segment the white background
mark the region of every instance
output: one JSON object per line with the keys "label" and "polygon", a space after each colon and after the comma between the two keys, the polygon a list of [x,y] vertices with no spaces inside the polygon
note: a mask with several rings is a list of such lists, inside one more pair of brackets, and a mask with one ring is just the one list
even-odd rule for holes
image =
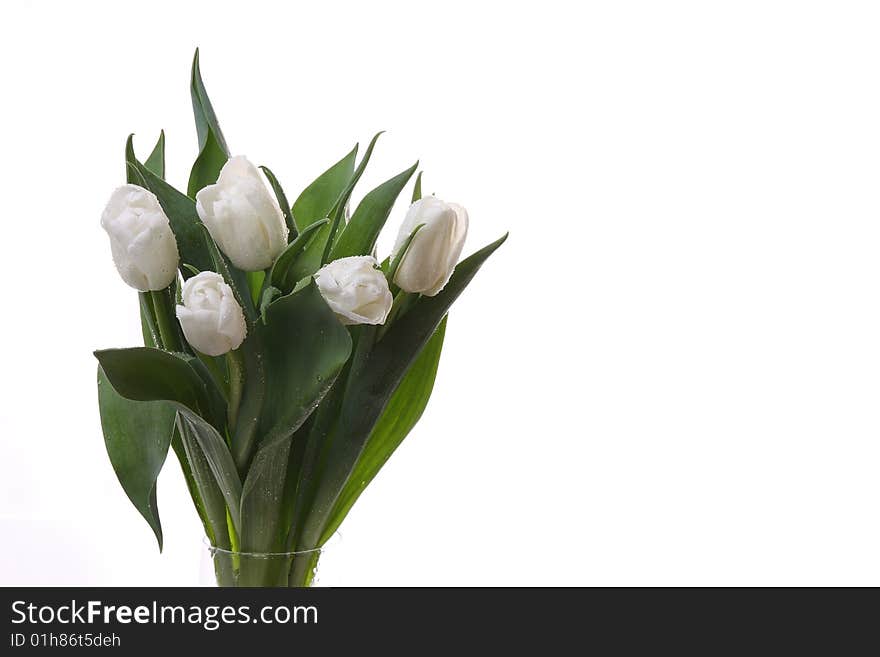
{"label": "white background", "polygon": [[[96,404],[94,348],[140,344],[136,296],[116,275],[98,217],[112,189],[124,181],[123,145],[131,131],[142,158],[165,128],[170,182],[183,188],[197,147],[187,86],[192,50],[201,45],[203,73],[230,147],[276,172],[291,198],[354,143],[385,129],[358,195],[421,159],[426,191],[467,206],[472,222],[466,253],[510,230],[510,240],[489,262],[454,308],[433,399],[422,421],[355,507],[321,568],[323,583],[357,585],[834,585],[879,584],[880,351],[878,181],[880,174],[880,20],[871,3],[755,2],[476,3],[464,2],[259,3],[249,2],[4,3],[0,12],[0,236],[0,277],[4,296],[0,334],[0,534],[1,584],[196,584],[202,534],[172,457],[158,483],[167,549],[159,556],[151,532],[123,494],[105,455]],[[406,209],[399,203],[380,244],[384,254]]]}

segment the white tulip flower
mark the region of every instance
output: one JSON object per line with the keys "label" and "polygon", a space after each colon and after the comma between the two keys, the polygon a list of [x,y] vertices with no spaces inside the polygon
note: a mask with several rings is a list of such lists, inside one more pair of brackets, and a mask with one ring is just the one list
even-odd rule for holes
{"label": "white tulip flower", "polygon": [[101,224],[110,238],[113,260],[122,279],[130,286],[142,292],[162,290],[167,287],[175,280],[179,259],[177,244],[168,219],[155,195],[146,189],[129,183],[116,189],[102,213]]}
{"label": "white tulip flower", "polygon": [[384,323],[393,304],[393,299],[386,278],[380,270],[376,269],[377,261],[372,256],[353,256],[335,260],[322,267],[315,275],[315,281],[323,297],[344,325],[363,324],[379,325]]}
{"label": "white tulip flower", "polygon": [[239,347],[247,334],[247,328],[242,309],[235,298],[232,290],[218,273],[206,271],[188,279],[184,284],[182,294],[183,305],[177,305],[176,314],[188,342],[195,350],[210,356],[219,356]]}
{"label": "white tulip flower", "polygon": [[410,244],[395,274],[394,283],[407,292],[433,296],[440,292],[449,280],[461,254],[468,228],[468,214],[462,206],[429,196],[415,202],[411,206],[400,229],[393,251],[395,256],[401,250],[412,232],[417,226],[422,225]]}
{"label": "white tulip flower", "polygon": [[281,210],[274,196],[267,187],[256,167],[243,156],[238,156],[229,159],[222,168],[216,184],[206,186],[196,194],[196,207],[198,215],[223,253],[229,258],[236,267],[245,271],[256,271],[268,268],[287,245],[288,229]]}

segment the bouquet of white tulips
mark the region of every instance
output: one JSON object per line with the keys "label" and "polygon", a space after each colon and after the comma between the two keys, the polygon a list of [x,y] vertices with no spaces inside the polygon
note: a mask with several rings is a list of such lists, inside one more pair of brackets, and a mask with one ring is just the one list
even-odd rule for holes
{"label": "bouquet of white tulips", "polygon": [[357,146],[305,188],[291,205],[273,173],[241,156],[231,157],[203,84],[196,51],[190,86],[200,149],[184,194],[164,181],[164,133],[145,161],[137,160],[130,137],[125,150],[127,183],[113,192],[101,218],[119,275],[138,292],[145,347],[97,351],[99,404],[107,453],[123,489],[153,530],[161,548],[162,534],[156,502],[156,481],[170,447],[177,458],[213,552],[217,583],[223,586],[308,586],[311,582],[321,548],[334,533],[356,500],[419,419],[433,389],[449,308],[504,237],[459,262],[469,223],[465,208],[422,194],[420,173],[391,254],[380,263],[375,256],[377,238],[395,202],[415,172],[416,164],[366,194],[349,217],[349,201],[376,144],[375,137],[358,163]]}

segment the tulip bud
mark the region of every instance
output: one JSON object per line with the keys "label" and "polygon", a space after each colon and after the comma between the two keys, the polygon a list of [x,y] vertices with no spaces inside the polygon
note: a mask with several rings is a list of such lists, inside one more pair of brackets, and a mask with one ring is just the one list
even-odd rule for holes
{"label": "tulip bud", "polygon": [[242,309],[235,298],[232,290],[218,273],[206,271],[188,279],[184,284],[182,292],[183,305],[177,305],[176,314],[188,342],[195,350],[210,356],[218,356],[238,348],[246,337],[247,329]]}
{"label": "tulip bud", "polygon": [[443,289],[453,272],[462,250],[468,227],[468,215],[464,208],[456,204],[448,203],[434,197],[426,197],[412,204],[403,222],[393,250],[395,256],[403,246],[416,226],[422,225],[421,229],[416,233],[397,269],[393,280],[400,288],[408,292],[434,296]]}
{"label": "tulip bud", "polygon": [[128,184],[115,189],[101,217],[101,224],[110,238],[113,260],[122,279],[130,286],[143,292],[161,290],[169,286],[175,279],[179,258],[176,240],[166,216],[156,196],[146,189],[132,184]]}
{"label": "tulip bud", "polygon": [[268,189],[255,166],[241,155],[228,160],[222,168],[217,183],[205,187],[196,194],[196,206],[198,215],[223,253],[228,257],[236,267],[245,271],[256,271],[268,268],[287,245],[288,229],[278,203]]}
{"label": "tulip bud", "polygon": [[320,269],[315,275],[315,281],[323,297],[344,325],[363,324],[384,324],[393,303],[393,298],[390,292],[386,278],[381,271],[376,269],[377,263],[372,256],[351,256],[332,261]]}

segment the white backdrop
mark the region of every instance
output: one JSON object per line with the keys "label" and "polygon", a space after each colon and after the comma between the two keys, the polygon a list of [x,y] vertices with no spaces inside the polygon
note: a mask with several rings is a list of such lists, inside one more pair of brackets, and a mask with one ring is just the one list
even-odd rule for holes
{"label": "white backdrop", "polygon": [[[125,497],[104,454],[96,402],[93,349],[140,344],[136,296],[116,275],[98,218],[110,191],[124,180],[123,145],[132,131],[142,157],[165,128],[170,182],[183,188],[197,147],[187,87],[192,50],[200,45],[204,78],[231,149],[273,169],[291,197],[352,146],[386,129],[356,197],[421,158],[426,191],[466,205],[472,218],[467,254],[510,229],[511,237],[454,307],[433,399],[422,421],[357,504],[321,567],[323,583],[359,585],[879,584],[880,312],[877,304],[880,154],[880,18],[872,3],[758,2],[477,3],[473,2],[266,3],[250,2],[4,3],[0,12],[0,179],[2,183],[0,273],[5,298],[0,325],[0,504],[1,584],[195,584],[202,534],[172,457],[158,483],[166,550],[159,556],[150,530]],[[406,208],[400,203],[379,246],[384,254]]]}

